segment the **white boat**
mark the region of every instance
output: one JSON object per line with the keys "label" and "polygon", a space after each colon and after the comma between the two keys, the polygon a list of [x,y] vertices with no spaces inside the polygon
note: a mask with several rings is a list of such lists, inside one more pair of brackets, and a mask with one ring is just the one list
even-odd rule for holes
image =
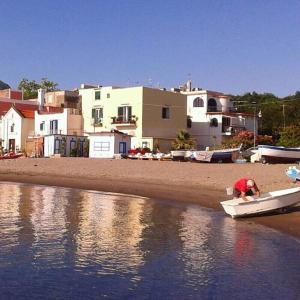
{"label": "white boat", "polygon": [[171,153],[172,160],[184,160],[186,157],[186,152],[187,154],[188,150],[172,150]]}
{"label": "white boat", "polygon": [[215,163],[226,162],[231,163],[235,161],[239,156],[241,150],[241,146],[237,148],[215,150],[193,151],[193,155],[196,161],[203,162],[208,162]]}
{"label": "white boat", "polygon": [[256,160],[260,161],[264,163],[290,163],[300,161],[300,148],[289,148],[281,146],[259,145],[258,146],[257,150],[254,150],[256,156]]}
{"label": "white boat", "polygon": [[249,201],[245,201],[241,198],[234,199],[220,202],[224,209],[227,214],[231,215],[232,218],[245,216],[259,214],[275,210],[280,210],[285,211],[289,207],[294,205],[300,202],[300,186],[295,188],[285,189],[266,193],[258,197],[246,196]]}

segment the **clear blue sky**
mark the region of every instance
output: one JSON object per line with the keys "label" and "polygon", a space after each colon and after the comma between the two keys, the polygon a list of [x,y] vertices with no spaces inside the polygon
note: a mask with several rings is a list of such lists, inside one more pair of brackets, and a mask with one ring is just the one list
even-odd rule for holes
{"label": "clear blue sky", "polygon": [[80,83],[127,86],[137,85],[158,86],[169,88],[184,83],[190,76],[194,86],[228,93],[241,94],[248,91],[270,92],[283,97],[300,89],[300,0],[122,0],[0,0],[0,79],[15,87],[23,77],[39,81],[43,76],[58,83],[60,89],[69,89],[78,87]]}

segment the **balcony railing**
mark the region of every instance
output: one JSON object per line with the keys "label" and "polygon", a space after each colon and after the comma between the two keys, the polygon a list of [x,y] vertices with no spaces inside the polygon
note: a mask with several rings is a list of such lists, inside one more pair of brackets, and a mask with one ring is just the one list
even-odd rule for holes
{"label": "balcony railing", "polygon": [[222,126],[222,133],[226,135],[235,135],[242,131],[246,130],[245,127],[241,127],[227,126]]}
{"label": "balcony railing", "polygon": [[136,125],[137,117],[134,116],[128,117],[127,118],[123,116],[116,116],[118,117],[114,117],[110,118],[112,119],[112,124],[127,125]]}

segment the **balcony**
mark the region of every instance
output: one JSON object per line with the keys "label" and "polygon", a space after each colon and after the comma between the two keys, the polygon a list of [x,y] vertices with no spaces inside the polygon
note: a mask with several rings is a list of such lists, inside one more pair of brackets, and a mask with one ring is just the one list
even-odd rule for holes
{"label": "balcony", "polygon": [[229,126],[222,126],[222,135],[229,135],[229,136],[233,135],[237,135],[238,133],[246,130],[245,127]]}
{"label": "balcony", "polygon": [[132,127],[132,126],[136,127],[137,117],[135,116],[128,117],[124,116],[116,116],[118,117],[113,117],[111,118],[112,120],[111,124],[118,126],[126,126]]}

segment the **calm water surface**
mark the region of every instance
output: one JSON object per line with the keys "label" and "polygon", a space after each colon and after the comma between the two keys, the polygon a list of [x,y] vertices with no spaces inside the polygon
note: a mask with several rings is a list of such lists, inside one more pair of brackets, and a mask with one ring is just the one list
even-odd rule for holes
{"label": "calm water surface", "polygon": [[191,205],[168,203],[131,196],[111,194],[80,190],[17,184],[0,184],[0,299],[7,299],[119,299],[228,299],[300,299],[300,245],[299,241],[264,227],[255,225],[248,221],[236,221],[224,216],[223,212],[216,212]]}

